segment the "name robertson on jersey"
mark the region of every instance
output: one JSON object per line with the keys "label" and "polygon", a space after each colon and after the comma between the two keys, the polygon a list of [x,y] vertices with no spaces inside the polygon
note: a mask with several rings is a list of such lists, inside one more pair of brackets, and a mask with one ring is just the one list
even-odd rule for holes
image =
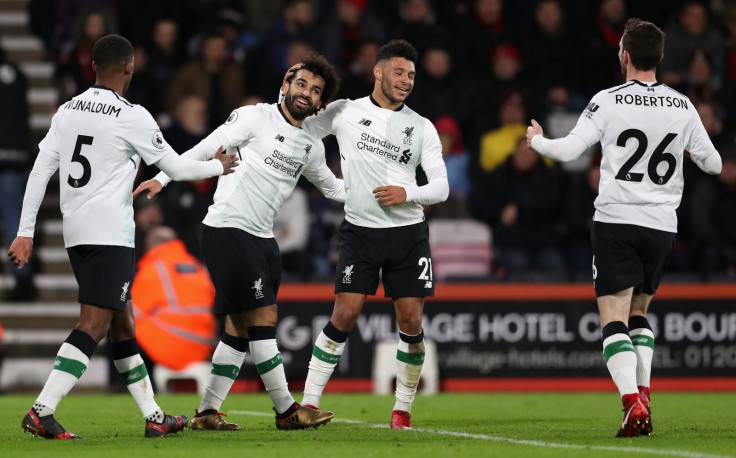
{"label": "name robertson on jersey", "polygon": [[687,100],[681,98],[666,96],[656,96],[632,94],[615,94],[615,104],[624,104],[640,106],[665,107],[671,107],[680,108],[685,110],[689,109],[688,106]]}
{"label": "name robertson on jersey", "polygon": [[379,156],[383,156],[391,159],[395,161],[399,158],[400,149],[398,145],[393,144],[387,140],[381,140],[366,133],[362,133],[360,139],[356,145],[358,149],[371,152]]}
{"label": "name robertson on jersey", "polygon": [[63,108],[93,113],[98,113],[118,117],[122,109],[105,103],[88,101],[79,99],[73,99],[65,104]]}
{"label": "name robertson on jersey", "polygon": [[304,165],[300,163],[292,158],[286,156],[278,150],[274,150],[272,154],[264,159],[265,164],[278,170],[293,178],[297,178],[301,172]]}

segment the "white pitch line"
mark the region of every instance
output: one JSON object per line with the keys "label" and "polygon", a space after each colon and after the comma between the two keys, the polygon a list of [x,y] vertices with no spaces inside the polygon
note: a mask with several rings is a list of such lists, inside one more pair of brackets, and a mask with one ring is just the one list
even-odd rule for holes
{"label": "white pitch line", "polygon": [[[420,428],[414,428],[410,431],[448,436],[491,441],[551,448],[592,450],[622,452],[629,452],[668,456],[676,456],[686,458],[736,458],[730,455],[718,455],[677,450],[653,449],[638,447],[626,447],[604,446],[569,444],[510,438],[505,437],[449,431]],[[366,426],[371,428],[384,429],[390,428],[388,424],[376,424],[357,420],[341,419],[332,419],[333,422],[345,423]],[[230,410],[230,414],[269,417],[273,417],[273,414],[261,412],[238,410]]]}

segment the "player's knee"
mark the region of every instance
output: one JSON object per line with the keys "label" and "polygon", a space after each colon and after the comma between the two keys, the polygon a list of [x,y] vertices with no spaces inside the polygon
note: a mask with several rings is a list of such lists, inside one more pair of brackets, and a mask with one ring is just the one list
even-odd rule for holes
{"label": "player's knee", "polygon": [[107,336],[110,329],[110,320],[87,320],[79,323],[76,328],[77,329],[84,332],[88,334],[98,343],[105,337]]}
{"label": "player's knee", "polygon": [[407,316],[397,317],[397,321],[400,329],[403,333],[411,335],[415,335],[422,331],[422,319],[421,315],[417,316]]}
{"label": "player's knee", "polygon": [[360,313],[360,310],[356,310],[351,308],[341,307],[343,308],[336,307],[333,313],[331,320],[334,326],[340,330],[344,332],[348,332],[352,329],[355,324]]}

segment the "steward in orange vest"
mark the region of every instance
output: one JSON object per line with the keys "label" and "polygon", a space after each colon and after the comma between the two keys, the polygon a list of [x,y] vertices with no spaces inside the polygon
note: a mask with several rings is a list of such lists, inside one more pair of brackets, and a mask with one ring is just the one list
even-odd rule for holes
{"label": "steward in orange vest", "polygon": [[179,371],[192,363],[208,361],[213,351],[216,325],[212,309],[215,291],[208,273],[200,262],[187,252],[184,244],[171,228],[160,226],[151,229],[146,236],[147,253],[138,261],[138,269],[131,291],[138,344],[154,363]]}

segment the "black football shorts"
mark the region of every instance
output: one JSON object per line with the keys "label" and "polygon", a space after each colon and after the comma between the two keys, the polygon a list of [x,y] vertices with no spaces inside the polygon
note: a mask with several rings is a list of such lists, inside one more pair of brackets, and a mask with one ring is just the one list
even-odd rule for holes
{"label": "black football shorts", "polygon": [[235,228],[218,228],[202,225],[201,234],[201,252],[216,291],[214,310],[216,314],[235,314],[276,303],[276,298],[281,281],[282,273],[279,248],[275,239],[257,237],[243,230]]}
{"label": "black football shorts", "polygon": [[66,248],[76,280],[79,286],[79,294],[78,298],[80,303],[122,311],[126,308],[127,301],[131,299],[130,291],[135,273],[135,249],[131,247],[100,245],[77,245],[77,246]]}
{"label": "black football shorts", "polygon": [[434,295],[434,285],[428,227],[426,222],[391,228],[368,228],[355,225],[344,220],[340,228],[339,259],[335,279],[335,293],[348,292],[375,295],[378,284],[380,270],[386,296],[395,299],[407,297],[425,297]]}
{"label": "black football shorts", "polygon": [[678,234],[629,224],[617,224],[594,221],[591,234],[593,253],[593,278],[597,297],[614,294],[634,286],[634,294],[655,294],[671,255],[676,247]]}

